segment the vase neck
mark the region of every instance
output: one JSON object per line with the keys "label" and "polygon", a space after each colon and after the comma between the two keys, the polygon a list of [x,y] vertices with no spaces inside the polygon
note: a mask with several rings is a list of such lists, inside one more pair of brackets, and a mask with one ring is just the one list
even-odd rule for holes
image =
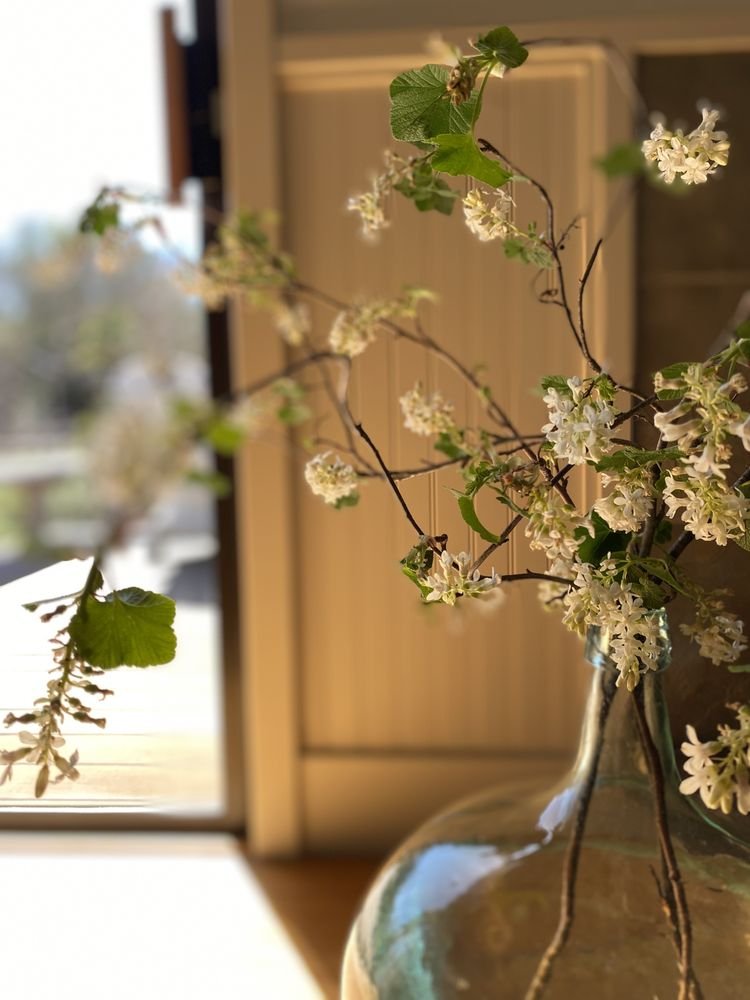
{"label": "vase neck", "polygon": [[634,699],[638,698],[642,703],[651,734],[660,754],[665,774],[672,774],[676,768],[667,711],[662,689],[661,674],[650,672],[645,674],[634,692],[628,692],[624,687],[616,688],[616,670],[611,667],[601,667],[594,670],[575,770],[587,774],[595,755],[599,754],[598,773],[600,777],[611,776],[631,777],[648,780]]}

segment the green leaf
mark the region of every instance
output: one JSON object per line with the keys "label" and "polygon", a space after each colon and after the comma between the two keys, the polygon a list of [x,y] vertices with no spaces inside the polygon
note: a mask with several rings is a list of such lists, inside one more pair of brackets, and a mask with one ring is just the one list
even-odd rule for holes
{"label": "green leaf", "polygon": [[630,533],[613,531],[600,515],[595,511],[590,515],[594,528],[594,536],[590,535],[587,529],[583,527],[576,529],[575,537],[581,539],[578,549],[578,555],[582,562],[597,565],[610,554],[623,551],[626,547],[630,538]]}
{"label": "green leaf", "polygon": [[332,506],[337,510],[356,506],[359,502],[360,498],[359,493],[354,492],[339,498]]}
{"label": "green leaf", "polygon": [[596,166],[610,179],[627,176],[639,176],[646,172],[647,164],[643,156],[640,142],[633,141],[619,145],[611,149],[605,156],[594,161]]}
{"label": "green leaf", "polygon": [[750,673],[750,664],[729,664],[727,667],[728,671],[734,673]]}
{"label": "green leaf", "polygon": [[204,487],[212,491],[217,497],[222,498],[230,495],[232,490],[231,483],[228,477],[216,471],[189,470],[185,478],[190,482]]}
{"label": "green leaf", "polygon": [[523,263],[544,269],[552,268],[555,264],[553,254],[536,234],[522,235],[512,236],[503,241],[503,247],[505,255],[508,259],[515,259]]}
{"label": "green leaf", "polygon": [[484,540],[489,542],[494,543],[499,541],[499,536],[489,531],[480,521],[475,510],[473,497],[466,495],[459,495],[457,499],[460,512],[464,522]]}
{"label": "green leaf", "polygon": [[418,575],[417,571],[403,562],[401,564],[401,571],[409,580],[417,586],[420,592],[423,601],[431,591],[431,588],[422,583]]}
{"label": "green leaf", "polygon": [[219,416],[215,416],[210,419],[203,429],[202,435],[205,440],[218,454],[228,456],[235,454],[245,441],[247,436],[245,430],[230,419],[225,419]]}
{"label": "green leaf", "polygon": [[79,232],[84,233],[94,233],[101,236],[110,228],[118,228],[119,222],[119,205],[113,202],[103,203],[98,199],[85,210],[79,222]]}
{"label": "green leaf", "polygon": [[[692,362],[678,362],[667,366],[661,370],[660,374],[666,379],[677,379],[682,377]],[[678,399],[684,395],[680,390],[668,389],[662,389],[656,393],[659,399]]]}
{"label": "green leaf", "polygon": [[451,459],[459,460],[470,455],[455,440],[451,434],[447,432],[441,432],[434,443],[434,448]]}
{"label": "green leaf", "polygon": [[541,383],[541,388],[545,393],[550,389],[554,389],[559,392],[570,395],[571,391],[566,377],[561,375],[547,375],[542,378]]}
{"label": "green leaf", "polygon": [[519,41],[516,35],[507,26],[501,26],[493,29],[482,36],[473,44],[476,49],[490,60],[500,62],[508,68],[515,68],[523,64],[528,57],[528,51]]}
{"label": "green leaf", "polygon": [[144,667],[172,662],[176,649],[176,637],[172,627],[175,614],[175,602],[164,595],[135,588],[126,588],[112,593],[101,599],[89,596],[70,622],[69,634],[76,646],[78,655],[92,666],[108,669],[124,666]]}
{"label": "green leaf", "polygon": [[480,151],[472,135],[441,134],[434,137],[434,141],[438,148],[432,159],[433,169],[455,176],[471,176],[495,188],[499,188],[510,179],[511,174],[500,165]]}
{"label": "green leaf", "polygon": [[416,143],[430,141],[437,135],[469,132],[473,125],[478,98],[476,93],[463,103],[454,103],[447,88],[450,71],[448,67],[431,64],[404,72],[393,80],[390,87],[391,109],[390,121],[392,134],[395,139]]}
{"label": "green leaf", "polygon": [[436,176],[429,162],[422,162],[415,166],[411,173],[410,177],[406,177],[393,186],[397,191],[414,202],[417,209],[422,212],[434,210],[446,215],[451,215],[455,201],[459,197],[459,193],[452,188],[444,181]]}
{"label": "green leaf", "polygon": [[593,466],[599,472],[611,471],[622,472],[628,469],[643,467],[654,463],[679,459],[683,455],[678,447],[665,448],[660,450],[651,450],[641,449],[634,446],[625,446],[612,454],[605,456]]}

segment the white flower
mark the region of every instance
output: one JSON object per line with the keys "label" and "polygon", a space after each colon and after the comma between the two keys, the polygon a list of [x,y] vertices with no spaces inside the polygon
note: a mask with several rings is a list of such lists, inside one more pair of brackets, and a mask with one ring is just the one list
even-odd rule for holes
{"label": "white flower", "polygon": [[720,598],[713,594],[696,604],[696,620],[690,625],[683,623],[680,627],[682,632],[698,643],[700,655],[711,660],[714,665],[736,662],[741,654],[747,647],[744,634],[744,622],[726,613],[723,602]]}
{"label": "white flower", "polygon": [[404,418],[404,426],[413,433],[424,436],[449,432],[456,427],[452,416],[453,408],[452,404],[444,400],[440,393],[436,391],[430,398],[426,397],[422,390],[421,384],[417,382],[413,388],[400,397],[400,404]]}
{"label": "white flower", "polygon": [[502,188],[494,192],[491,200],[477,187],[468,192],[462,202],[466,224],[469,229],[480,241],[485,242],[499,238],[504,239],[510,235],[512,228],[510,217],[513,205],[513,201],[510,195]]}
{"label": "white flower", "polygon": [[594,503],[594,508],[613,530],[635,532],[639,531],[651,512],[654,492],[650,469],[639,468],[625,471],[618,475],[601,474],[603,487],[613,486],[612,492]]}
{"label": "white flower", "polygon": [[714,130],[719,116],[718,111],[705,108],[702,112],[702,120],[698,127],[685,136],[681,130],[672,131],[665,129],[663,123],[658,123],[642,146],[642,153],[647,161],[656,162],[662,179],[670,185],[678,175],[687,184],[705,183],[710,174],[714,173],[717,166],[726,166],[730,145],[726,132]]}
{"label": "white flower", "polygon": [[750,506],[746,498],[738,491],[727,487],[721,479],[690,475],[690,468],[683,468],[667,473],[663,495],[669,517],[674,518],[679,512],[683,524],[697,539],[711,541],[723,547],[728,541],[744,537],[747,519],[750,513]]}
{"label": "white flower", "polygon": [[543,488],[533,490],[530,496],[530,501],[526,511],[527,521],[525,531],[531,549],[543,551],[551,562],[557,559],[570,559],[575,555],[581,540],[574,535],[580,527],[586,528],[593,536],[593,528],[589,518],[579,515],[575,508],[565,503],[556,490]]}
{"label": "white flower", "polygon": [[578,377],[567,380],[568,391],[549,388],[543,399],[549,410],[550,422],[541,429],[552,444],[555,456],[574,464],[583,464],[588,461],[599,461],[611,448],[611,439],[614,432],[611,426],[616,416],[616,411],[607,400],[602,399],[598,389],[590,379],[583,383]]}
{"label": "white flower", "polygon": [[745,449],[750,451],[750,415],[743,412],[738,419],[728,425],[728,430],[734,435],[740,438]]}
{"label": "white flower", "polygon": [[704,804],[711,809],[719,808],[725,813],[729,813],[734,803],[742,815],[750,814],[750,777],[748,767],[750,756],[750,708],[746,705],[735,705],[737,726],[721,725],[718,729],[718,739],[701,743],[693,726],[687,726],[688,741],[682,744],[681,749],[687,759],[683,767],[688,776],[679,784],[680,791],[686,795],[699,793]]}
{"label": "white flower", "polygon": [[326,452],[315,456],[305,465],[305,478],[313,493],[322,497],[326,504],[334,505],[343,498],[351,496],[356,493],[358,480],[356,472],[351,465],[343,462],[336,455],[333,460],[329,460],[330,452]]}
{"label": "white flower", "polygon": [[378,326],[386,313],[383,303],[371,303],[365,305],[353,307],[338,314],[335,319],[329,335],[329,344],[334,352],[352,358],[361,354],[375,340]]}
{"label": "white flower", "polygon": [[309,309],[305,303],[293,301],[294,302],[282,302],[277,306],[274,317],[275,325],[285,342],[292,346],[299,346],[310,332],[311,326]]}
{"label": "white flower", "polygon": [[642,674],[649,669],[657,670],[663,650],[659,617],[644,606],[641,597],[633,592],[629,584],[617,580],[615,563],[605,559],[598,568],[578,562],[574,586],[562,600],[566,610],[562,621],[572,630],[584,635],[590,626],[598,626],[606,636],[609,654],[619,672],[617,685],[624,684],[630,692],[636,687]]}
{"label": "white flower", "polygon": [[[454,605],[458,597],[482,598],[498,595],[497,589],[501,583],[501,577],[492,570],[490,576],[483,577],[478,570],[470,571],[473,560],[467,552],[460,552],[455,556],[445,550],[433,563],[432,570],[421,582],[431,590],[424,599],[428,602],[441,602]],[[490,595],[490,591],[497,591],[494,595]]]}

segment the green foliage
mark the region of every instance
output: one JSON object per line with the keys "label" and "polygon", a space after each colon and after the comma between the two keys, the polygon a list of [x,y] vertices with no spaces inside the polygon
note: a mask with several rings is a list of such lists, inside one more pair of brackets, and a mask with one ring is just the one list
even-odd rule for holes
{"label": "green foliage", "polygon": [[359,502],[360,498],[359,493],[356,491],[340,498],[331,505],[337,510],[356,506]]}
{"label": "green foliage", "polygon": [[484,540],[491,543],[495,543],[499,540],[499,536],[491,532],[483,525],[479,519],[475,509],[473,495],[462,494],[457,497],[459,509],[464,522]]}
{"label": "green foliage", "polygon": [[640,176],[647,172],[647,163],[643,156],[640,142],[632,141],[614,147],[603,157],[595,160],[595,164],[604,174],[609,179],[630,176]]}
{"label": "green foliage", "polygon": [[734,673],[750,673],[750,664],[729,664],[727,667],[728,671]]}
{"label": "green foliage", "polygon": [[276,411],[277,418],[283,423],[293,426],[303,422],[310,418],[311,411],[304,401],[305,390],[299,383],[287,378],[276,381],[272,388],[273,393],[280,397],[281,402]]}
{"label": "green foliage", "polygon": [[441,432],[437,437],[434,443],[434,448],[448,457],[448,458],[458,460],[469,457],[469,453],[458,443],[453,435],[447,432]]}
{"label": "green foliage", "polygon": [[92,666],[108,669],[124,666],[144,667],[172,662],[176,649],[176,637],[172,627],[175,615],[175,602],[164,595],[135,588],[127,588],[115,591],[103,598],[87,596],[71,621],[68,630],[79,656]]}
{"label": "green foliage", "polygon": [[550,389],[554,389],[558,392],[567,394],[570,393],[570,388],[566,377],[561,375],[547,375],[542,378],[541,383],[541,390],[545,393]]}
{"label": "green foliage", "polygon": [[430,589],[421,580],[430,570],[433,564],[434,552],[425,542],[420,541],[417,545],[413,546],[400,562],[402,573],[413,583],[417,586],[423,599],[430,593]]}
{"label": "green foliage", "polygon": [[231,494],[232,491],[231,482],[228,477],[216,471],[192,469],[188,471],[186,478],[188,481],[204,487],[212,491],[215,496],[219,498],[223,498]]}
{"label": "green foliage", "polygon": [[[661,369],[660,373],[664,379],[672,380],[681,378],[690,366],[691,362],[676,362]],[[664,389],[658,390],[657,394],[658,398],[665,400],[682,398],[683,393],[679,390],[669,389]]]}
{"label": "green foliage", "polygon": [[436,176],[430,163],[425,160],[415,165],[410,176],[403,179],[394,185],[394,189],[414,202],[417,209],[422,212],[434,210],[446,215],[451,214],[455,200],[459,197],[459,193],[452,188],[444,181]]}
{"label": "green foliage", "polygon": [[581,561],[596,566],[608,555],[624,551],[631,537],[629,533],[613,531],[600,515],[595,510],[591,516],[595,535],[591,535],[585,527],[576,528],[575,537],[581,540],[578,549],[578,555]]}
{"label": "green foliage", "polygon": [[513,259],[543,269],[548,269],[555,266],[553,254],[537,233],[535,225],[532,221],[529,225],[526,233],[519,233],[504,240],[503,245],[505,256],[509,259]]}
{"label": "green foliage", "polygon": [[210,445],[217,454],[228,456],[234,455],[246,440],[246,431],[227,416],[217,413],[210,416],[203,426],[201,431],[203,439]]}
{"label": "green foliage", "polygon": [[395,139],[416,143],[430,142],[437,136],[447,134],[460,134],[470,132],[475,119],[478,103],[478,94],[472,94],[470,98],[462,103],[453,102],[448,87],[450,71],[446,66],[429,64],[418,69],[410,70],[397,76],[390,85],[391,109],[390,119],[392,135]]}
{"label": "green foliage", "polygon": [[638,468],[665,461],[679,459],[682,454],[679,448],[671,447],[658,450],[647,450],[632,446],[625,446],[612,454],[605,456],[594,466],[598,472],[615,472],[620,473],[629,469]]}
{"label": "green foliage", "polygon": [[106,191],[101,191],[93,203],[85,209],[79,221],[79,232],[84,233],[93,233],[101,237],[109,228],[118,228],[120,219],[120,211],[119,204],[111,199]]}
{"label": "green foliage", "polygon": [[482,36],[474,43],[474,47],[491,63],[498,62],[509,68],[516,68],[523,64],[528,57],[528,51],[519,41],[516,35],[507,26],[501,26],[493,29]]}
{"label": "green foliage", "polygon": [[500,188],[513,176],[499,164],[480,151],[473,136],[469,134],[443,134],[435,136],[434,141],[438,148],[432,159],[433,169],[455,176],[471,176],[495,188]]}

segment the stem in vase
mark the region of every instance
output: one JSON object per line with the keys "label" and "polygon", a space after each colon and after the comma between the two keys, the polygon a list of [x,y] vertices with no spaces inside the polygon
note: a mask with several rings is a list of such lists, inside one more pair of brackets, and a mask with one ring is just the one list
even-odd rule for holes
{"label": "stem in vase", "polygon": [[657,834],[665,880],[659,890],[674,931],[680,977],[679,982],[678,1000],[702,1000],[703,994],[697,977],[692,967],[693,947],[692,926],[686,892],[670,833],[666,804],[664,775],[660,756],[649,727],[644,706],[643,692],[640,686],[633,693],[633,704],[654,798],[654,809]]}
{"label": "stem in vase", "polygon": [[590,804],[595,785],[604,739],[606,724],[616,690],[616,675],[614,671],[602,669],[600,673],[601,695],[595,742],[587,773],[578,799],[572,837],[566,853],[563,867],[559,922],[556,930],[540,961],[533,979],[525,995],[525,1000],[537,1000],[542,996],[551,976],[554,963],[566,945],[575,917],[576,886],[580,856]]}

